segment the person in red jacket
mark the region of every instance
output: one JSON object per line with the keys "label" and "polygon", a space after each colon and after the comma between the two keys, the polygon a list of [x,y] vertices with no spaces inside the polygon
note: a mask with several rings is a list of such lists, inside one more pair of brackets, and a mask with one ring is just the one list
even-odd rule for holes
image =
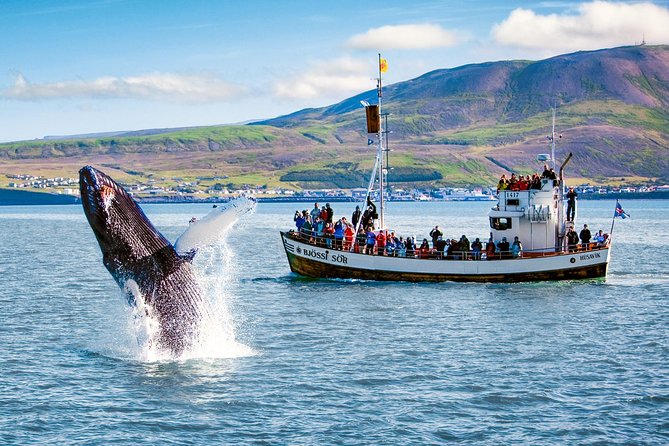
{"label": "person in red jacket", "polygon": [[354,229],[352,225],[347,223],[345,228],[344,231],[344,250],[349,252],[353,244],[354,233]]}
{"label": "person in red jacket", "polygon": [[376,243],[378,255],[385,255],[386,239],[386,235],[385,230],[380,230],[376,238]]}

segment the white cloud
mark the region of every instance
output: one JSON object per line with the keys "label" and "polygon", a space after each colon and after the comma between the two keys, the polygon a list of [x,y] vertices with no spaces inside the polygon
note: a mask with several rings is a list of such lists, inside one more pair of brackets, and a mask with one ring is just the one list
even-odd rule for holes
{"label": "white cloud", "polygon": [[368,63],[348,57],[343,57],[335,60],[317,62],[307,71],[303,74],[287,80],[276,82],[274,88],[274,93],[280,98],[293,100],[308,99],[360,92],[373,88],[374,84],[371,80],[372,66]]}
{"label": "white cloud", "polygon": [[67,98],[128,98],[175,102],[215,102],[235,99],[247,93],[247,89],[242,86],[231,84],[212,75],[184,75],[165,73],[152,73],[147,75],[124,77],[103,77],[89,81],[81,80],[38,84],[28,82],[22,74],[17,75],[14,85],[0,92],[0,96],[8,99],[27,100],[41,100]]}
{"label": "white cloud", "polygon": [[596,1],[579,5],[575,14],[561,14],[539,15],[531,10],[520,8],[513,11],[505,21],[494,26],[492,30],[493,39],[498,43],[506,46],[553,51],[581,50],[624,45],[630,45],[641,42],[643,38],[650,43],[669,43],[669,9],[650,3],[616,3],[604,1]]}
{"label": "white cloud", "polygon": [[346,45],[351,48],[369,50],[410,49],[425,49],[447,47],[455,45],[458,40],[454,32],[444,29],[437,25],[427,24],[408,24],[404,25],[389,25],[371,29],[364,33],[355,35],[348,40]]}

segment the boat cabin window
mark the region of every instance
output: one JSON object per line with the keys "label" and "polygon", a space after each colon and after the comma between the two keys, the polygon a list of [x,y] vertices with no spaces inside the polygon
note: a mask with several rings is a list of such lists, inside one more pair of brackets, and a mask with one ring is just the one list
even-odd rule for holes
{"label": "boat cabin window", "polygon": [[512,220],[511,218],[503,217],[491,217],[490,220],[490,224],[491,228],[498,230],[504,230],[511,229],[512,227]]}
{"label": "boat cabin window", "polygon": [[520,204],[520,200],[516,198],[512,199],[507,199],[506,202],[507,206],[517,206]]}

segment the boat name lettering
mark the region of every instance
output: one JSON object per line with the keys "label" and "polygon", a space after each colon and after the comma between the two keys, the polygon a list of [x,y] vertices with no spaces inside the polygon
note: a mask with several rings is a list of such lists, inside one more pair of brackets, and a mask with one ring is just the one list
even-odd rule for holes
{"label": "boat name lettering", "polygon": [[597,258],[601,258],[600,253],[592,253],[588,254],[584,254],[580,255],[580,260],[588,260]]}
{"label": "boat name lettering", "polygon": [[328,256],[329,252],[327,251],[323,252],[311,249],[303,249],[302,252],[305,257],[310,257],[323,260],[328,260]]}
{"label": "boat name lettering", "polygon": [[517,192],[507,192],[506,195],[507,198],[519,198],[519,193]]}
{"label": "boat name lettering", "polygon": [[347,260],[348,260],[346,256],[342,254],[334,254],[332,257],[332,262],[347,264]]}

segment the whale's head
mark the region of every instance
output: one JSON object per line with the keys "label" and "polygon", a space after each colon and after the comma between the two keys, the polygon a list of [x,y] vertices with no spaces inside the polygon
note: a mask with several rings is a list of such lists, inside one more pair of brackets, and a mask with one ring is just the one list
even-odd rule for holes
{"label": "whale's head", "polygon": [[134,200],[124,189],[110,177],[102,172],[90,166],[86,166],[79,171],[81,200],[85,214],[102,250],[105,265],[113,275],[117,276],[122,265],[150,256],[158,251],[172,245],[154,227]]}

